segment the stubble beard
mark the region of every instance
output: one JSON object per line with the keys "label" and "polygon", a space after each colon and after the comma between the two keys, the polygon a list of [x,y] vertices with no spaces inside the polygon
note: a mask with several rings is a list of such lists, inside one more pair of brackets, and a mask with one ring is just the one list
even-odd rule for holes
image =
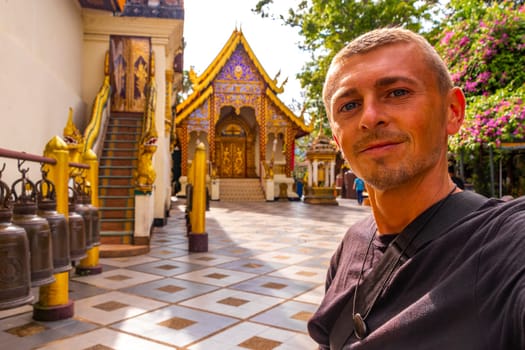
{"label": "stubble beard", "polygon": [[[392,159],[380,158],[363,162],[359,168],[360,176],[367,184],[378,190],[383,191],[396,188],[412,181],[432,167],[438,162],[443,148],[438,146],[425,156],[421,155],[417,158],[413,158],[407,153],[403,154],[402,158],[398,160],[392,161]],[[355,144],[353,149],[354,159],[359,159],[359,145],[368,143],[372,139],[384,137],[393,140],[404,141],[408,141],[408,137],[401,134],[387,136],[383,135],[379,136],[377,134],[368,137]]]}

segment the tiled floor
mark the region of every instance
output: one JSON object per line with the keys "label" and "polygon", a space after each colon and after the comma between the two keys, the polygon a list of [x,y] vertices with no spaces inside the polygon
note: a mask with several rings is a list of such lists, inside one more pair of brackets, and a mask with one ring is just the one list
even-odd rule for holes
{"label": "tiled floor", "polygon": [[223,350],[238,349],[269,350],[273,349],[302,350],[317,348],[306,333],[306,323],[322,297],[325,273],[331,255],[348,226],[371,211],[368,207],[357,206],[354,200],[339,199],[340,206],[307,205],[301,202],[243,203],[212,202],[210,211],[206,212],[206,230],[209,236],[209,251],[205,253],[188,253],[183,200],[174,201],[167,226],[154,229],[150,253],[141,256],[124,258],[100,259],[103,269],[102,274],[89,276],[71,276],[69,298],[74,301],[75,313],[73,318],[55,322],[40,322],[32,320],[32,308],[28,306],[0,312],[0,343],[4,349],[131,350],[183,349],[192,350]]}

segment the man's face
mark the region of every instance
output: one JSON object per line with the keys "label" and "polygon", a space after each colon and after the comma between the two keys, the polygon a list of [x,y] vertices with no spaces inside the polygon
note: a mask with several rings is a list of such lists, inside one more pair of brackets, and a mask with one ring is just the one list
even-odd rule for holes
{"label": "man's face", "polygon": [[447,137],[450,129],[447,123],[450,108],[449,95],[443,96],[439,91],[435,75],[428,67],[419,48],[413,44],[397,43],[375,49],[367,53],[352,56],[331,67],[327,77],[330,90],[334,93],[329,98],[327,108],[333,133],[353,171],[376,189],[385,190],[397,187],[401,185],[420,181],[437,169],[438,163],[446,159]]}

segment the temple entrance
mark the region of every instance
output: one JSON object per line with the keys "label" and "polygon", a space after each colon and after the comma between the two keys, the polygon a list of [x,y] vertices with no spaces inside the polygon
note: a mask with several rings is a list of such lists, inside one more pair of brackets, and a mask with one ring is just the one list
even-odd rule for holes
{"label": "temple entrance", "polygon": [[229,119],[218,133],[216,140],[216,149],[217,155],[218,173],[220,177],[233,178],[242,178],[246,177],[246,161],[247,157],[246,150],[246,132],[241,124],[234,119]]}
{"label": "temple entrance", "polygon": [[227,178],[242,178],[246,177],[246,149],[244,140],[234,140],[226,138],[221,141],[219,155],[220,159],[219,166],[219,176]]}
{"label": "temple entrance", "polygon": [[112,92],[111,101],[111,112],[139,112],[144,112],[146,87],[149,77],[149,68],[151,56],[151,44],[149,38],[120,36],[110,36],[110,72]]}

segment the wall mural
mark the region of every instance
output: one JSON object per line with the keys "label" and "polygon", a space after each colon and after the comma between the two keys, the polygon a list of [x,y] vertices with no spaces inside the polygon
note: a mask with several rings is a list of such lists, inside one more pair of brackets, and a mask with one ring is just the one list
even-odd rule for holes
{"label": "wall mural", "polygon": [[202,106],[201,106],[193,112],[188,120],[188,132],[198,131],[202,131],[207,133],[210,125],[209,120],[209,115],[208,108],[209,104],[208,101],[205,101]]}
{"label": "wall mural", "polygon": [[110,36],[110,58],[111,62],[110,67],[111,82],[112,86],[111,111],[116,112],[144,112],[145,102],[146,87],[149,76],[149,65],[151,53],[151,48],[150,39],[141,37]]}

